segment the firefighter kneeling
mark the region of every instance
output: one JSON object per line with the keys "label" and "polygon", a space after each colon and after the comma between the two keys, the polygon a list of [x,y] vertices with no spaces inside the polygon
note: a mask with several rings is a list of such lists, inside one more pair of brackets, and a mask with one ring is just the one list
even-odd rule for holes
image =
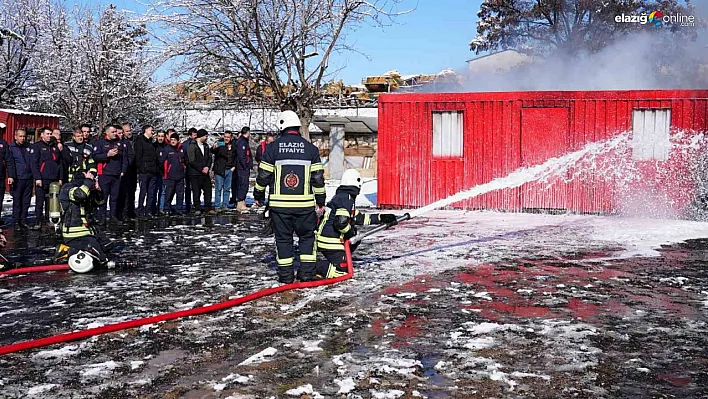
{"label": "firefighter kneeling", "polygon": [[[355,205],[357,196],[360,192],[362,184],[362,179],[358,171],[349,168],[344,173],[335,195],[329,203],[321,220],[316,233],[317,247],[327,260],[317,260],[317,278],[335,278],[347,274],[347,267],[345,250],[343,242],[352,238],[357,234],[356,225],[388,224],[392,226],[397,224],[397,217],[392,214],[362,214],[357,210]],[[357,248],[359,242],[350,247],[352,252]]]}
{"label": "firefighter kneeling", "polygon": [[63,213],[61,231],[64,242],[57,247],[55,258],[56,262],[68,261],[69,266],[75,273],[88,273],[96,267],[110,266],[106,256],[96,236],[96,229],[89,224],[91,214],[96,208],[97,194],[94,183],[95,175],[91,172],[80,173],[69,183],[63,185],[59,195],[59,199]]}

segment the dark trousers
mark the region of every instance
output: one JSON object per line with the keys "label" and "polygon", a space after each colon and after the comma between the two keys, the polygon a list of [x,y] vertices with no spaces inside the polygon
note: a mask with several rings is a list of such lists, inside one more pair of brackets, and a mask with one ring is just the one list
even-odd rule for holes
{"label": "dark trousers", "polygon": [[[157,215],[157,190],[158,176],[153,174],[139,174],[139,180],[140,192],[139,192],[137,212],[139,216],[145,216],[148,212],[153,215]],[[144,202],[147,198],[147,204]]]}
{"label": "dark trousers", "polygon": [[11,188],[13,200],[13,215],[12,222],[15,224],[21,222],[26,223],[32,195],[32,189],[34,181],[30,179],[24,179],[22,180],[15,180]]}
{"label": "dark trousers", "polygon": [[278,273],[279,281],[287,283],[292,281],[294,277],[293,262],[293,233],[297,234],[299,238],[300,262],[299,279],[311,279],[315,273],[316,254],[315,249],[315,233],[317,216],[313,209],[312,211],[306,211],[298,214],[282,213],[270,210],[270,214],[276,243],[276,255],[278,266]]}
{"label": "dark trousers", "polygon": [[43,223],[45,220],[44,213],[45,209],[48,217],[49,211],[49,188],[51,183],[58,180],[46,180],[42,179],[42,186],[37,186],[35,189],[35,215],[37,223]]}
{"label": "dark trousers", "polygon": [[[183,211],[183,203],[185,195],[184,182],[186,181],[183,179],[178,181],[172,180],[164,180],[165,188],[165,210],[168,210],[172,212],[179,211]],[[172,200],[175,194],[177,198],[176,202],[176,206],[171,206]]]}
{"label": "dark trousers", "polygon": [[135,199],[135,194],[137,187],[137,175],[135,171],[129,170],[121,179],[119,194],[117,198],[117,215],[120,217],[125,216],[129,218],[133,218],[136,216]]}
{"label": "dark trousers", "polygon": [[111,217],[119,217],[118,208],[118,200],[122,179],[118,176],[112,176],[100,175],[98,181],[102,194],[102,199],[104,202],[99,208],[97,212],[97,216],[100,221],[106,218],[106,207],[110,204]]}
{"label": "dark trousers", "polygon": [[232,197],[235,198],[235,201],[245,201],[249,188],[249,179],[250,175],[248,171],[237,170],[232,176]]}
{"label": "dark trousers", "polygon": [[202,211],[202,208],[200,198],[203,191],[204,197],[204,208],[209,210],[211,206],[212,196],[212,186],[210,177],[207,175],[200,175],[198,176],[189,176],[190,181],[192,189],[193,198],[192,198],[195,211]]}
{"label": "dark trousers", "polygon": [[191,176],[186,176],[185,178],[184,191],[184,202],[185,208],[184,208],[186,212],[190,212],[191,210],[192,201],[191,199],[192,195]]}

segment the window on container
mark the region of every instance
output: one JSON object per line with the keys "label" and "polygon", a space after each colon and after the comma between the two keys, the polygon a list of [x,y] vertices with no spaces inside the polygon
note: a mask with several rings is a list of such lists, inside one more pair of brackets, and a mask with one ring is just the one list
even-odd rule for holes
{"label": "window on container", "polygon": [[442,158],[459,157],[463,156],[463,111],[433,111],[433,156]]}
{"label": "window on container", "polygon": [[633,159],[638,160],[667,160],[669,156],[670,144],[670,133],[671,109],[635,109],[633,112],[633,126],[632,139]]}

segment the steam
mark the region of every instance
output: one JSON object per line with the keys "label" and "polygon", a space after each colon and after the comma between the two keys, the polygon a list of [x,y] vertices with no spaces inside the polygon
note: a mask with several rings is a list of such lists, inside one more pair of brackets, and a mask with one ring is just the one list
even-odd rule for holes
{"label": "steam", "polygon": [[650,30],[630,34],[595,53],[584,52],[571,54],[558,52],[544,59],[536,58],[531,62],[504,72],[493,70],[483,73],[469,73],[467,67],[458,72],[465,78],[465,83],[454,91],[470,92],[501,91],[585,90],[688,89],[708,88],[708,42],[704,29],[683,27],[676,29],[691,29],[692,38],[684,36],[688,31],[673,33],[653,28]]}

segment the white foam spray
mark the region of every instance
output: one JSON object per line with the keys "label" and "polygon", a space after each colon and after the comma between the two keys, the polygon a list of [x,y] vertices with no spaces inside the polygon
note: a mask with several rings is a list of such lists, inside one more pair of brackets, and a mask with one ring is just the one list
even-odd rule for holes
{"label": "white foam spray", "polygon": [[[549,160],[542,164],[530,167],[519,168],[508,175],[474,187],[410,212],[410,217],[416,217],[432,210],[446,207],[452,204],[497,190],[515,188],[531,182],[544,182],[549,184],[543,189],[549,189],[556,181],[569,182],[575,180],[583,180],[589,177],[596,181],[612,181],[617,189],[618,200],[622,213],[648,217],[672,217],[670,200],[659,196],[655,193],[637,187],[636,183],[640,180],[646,178],[644,172],[632,158],[631,132],[624,132],[604,141],[589,143],[579,150]],[[658,175],[668,181],[681,179],[695,183],[700,194],[702,187],[708,197],[708,156],[702,156],[708,146],[708,138],[702,134],[692,134],[680,131],[671,135],[671,162],[656,162],[654,166]],[[543,190],[536,195],[544,195]]]}

